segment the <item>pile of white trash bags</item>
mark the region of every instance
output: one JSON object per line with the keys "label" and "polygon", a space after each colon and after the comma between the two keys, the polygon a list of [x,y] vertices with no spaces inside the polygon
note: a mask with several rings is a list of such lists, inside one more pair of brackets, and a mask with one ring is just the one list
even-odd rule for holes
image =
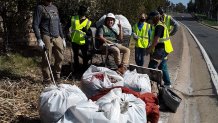
{"label": "pile of white trash bags", "polygon": [[40,114],[40,118],[43,123],[91,123],[147,123],[145,103],[140,99],[131,94],[127,94],[123,93],[121,88],[115,88],[105,95],[96,101],[89,100],[86,96],[91,96],[96,94],[100,89],[109,88],[117,86],[122,86],[131,88],[136,91],[141,92],[151,92],[151,87],[149,77],[145,74],[139,74],[134,71],[128,71],[122,76],[111,70],[107,68],[101,67],[97,67],[92,65],[83,75],[81,83],[82,83],[84,91],[81,91],[76,85],[61,84],[57,86],[53,85],[45,88],[40,97],[40,108],[39,112]]}

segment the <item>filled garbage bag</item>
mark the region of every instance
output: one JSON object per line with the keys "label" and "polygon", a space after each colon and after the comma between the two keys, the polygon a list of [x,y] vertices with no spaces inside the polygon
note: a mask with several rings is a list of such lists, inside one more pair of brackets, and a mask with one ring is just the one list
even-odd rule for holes
{"label": "filled garbage bag", "polygon": [[[96,104],[98,104],[100,109],[104,112],[107,118],[121,119],[118,122],[120,121],[120,123],[146,123],[147,121],[145,103],[139,98],[138,98],[131,94],[122,93],[122,89],[120,88],[117,88],[113,89],[108,93],[96,101]],[[115,110],[114,106],[118,107]]]}
{"label": "filled garbage bag", "polygon": [[[126,87],[114,87],[116,88],[120,88],[122,89],[122,93],[131,94],[138,98],[139,98],[146,104],[146,108],[144,109],[146,109],[147,119],[149,121],[151,121],[151,123],[158,123],[160,115],[159,106],[159,102],[157,96],[153,95],[155,94],[150,93],[146,93],[140,94],[140,93]],[[101,90],[98,94],[90,98],[91,100],[96,101],[98,100],[109,92],[113,89],[115,88],[109,88],[107,89]]]}
{"label": "filled garbage bag", "polygon": [[[120,24],[121,24],[124,35],[131,35],[132,31],[132,29],[131,25],[126,17],[122,15],[115,15],[115,19],[116,17],[115,22],[115,23],[112,28],[118,35],[119,33],[119,28],[117,24],[119,23],[120,20]],[[96,26],[97,28],[103,25],[105,22],[106,15],[104,15],[96,22]]]}
{"label": "filled garbage bag", "polygon": [[147,74],[141,74],[136,72],[136,70],[131,71],[127,70],[124,74],[123,76],[124,80],[124,86],[132,89],[135,91],[142,93],[140,94],[148,92],[151,93],[151,85],[149,77]]}
{"label": "filled garbage bag", "polygon": [[88,100],[84,93],[76,86],[75,85],[61,84],[57,86],[53,85],[49,86],[51,87],[46,87],[43,91],[40,96],[39,103],[39,110],[40,118],[43,123],[47,123],[58,122],[62,117],[68,109],[68,108],[78,104],[78,103],[83,102]]}
{"label": "filled garbage bag", "polygon": [[93,65],[91,65],[85,72],[82,77],[81,87],[84,93],[89,97],[90,97],[96,94],[98,91],[99,90],[106,88],[109,88],[118,86],[122,86],[124,85],[123,80],[123,78],[118,74],[116,72],[105,67],[97,67]]}
{"label": "filled garbage bag", "polygon": [[66,119],[72,119],[72,123],[146,123],[147,121],[145,108],[145,104],[141,99],[137,98],[131,94],[124,94],[120,88],[117,88],[112,90],[107,94],[95,102],[91,101],[92,100],[82,102],[76,105],[77,106],[73,106],[67,111],[68,115],[65,117],[65,121],[67,121]]}

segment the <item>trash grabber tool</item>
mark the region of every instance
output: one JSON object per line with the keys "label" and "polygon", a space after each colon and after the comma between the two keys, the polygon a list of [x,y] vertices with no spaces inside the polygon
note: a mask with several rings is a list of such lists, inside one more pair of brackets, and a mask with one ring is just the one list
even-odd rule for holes
{"label": "trash grabber tool", "polygon": [[51,67],[50,62],[48,58],[48,57],[46,50],[48,49],[44,48],[44,52],[46,57],[47,64],[48,62],[49,69],[51,76],[51,77],[53,84],[57,86],[55,81]]}

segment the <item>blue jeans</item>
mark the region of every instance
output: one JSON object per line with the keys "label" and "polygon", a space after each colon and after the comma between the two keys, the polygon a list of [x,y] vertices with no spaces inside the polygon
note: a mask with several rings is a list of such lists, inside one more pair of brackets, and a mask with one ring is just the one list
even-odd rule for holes
{"label": "blue jeans", "polygon": [[143,66],[144,64],[144,58],[146,50],[145,48],[141,48],[135,47],[135,61],[138,66]]}
{"label": "blue jeans", "polygon": [[163,76],[164,85],[171,85],[169,74],[168,72],[167,61],[166,59],[163,59],[160,64],[161,65],[157,66],[159,64],[154,60],[150,60],[148,67],[151,68],[156,69],[158,67],[159,70],[162,70]]}

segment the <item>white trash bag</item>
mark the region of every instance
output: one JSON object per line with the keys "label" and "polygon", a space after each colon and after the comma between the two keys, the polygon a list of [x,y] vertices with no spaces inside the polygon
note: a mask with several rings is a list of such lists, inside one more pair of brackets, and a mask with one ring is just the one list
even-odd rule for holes
{"label": "white trash bag", "polygon": [[[132,29],[131,25],[126,17],[122,15],[115,15],[115,23],[112,28],[119,36],[119,28],[117,24],[120,22],[118,21],[120,21],[124,35],[124,36],[127,35],[131,35],[132,31]],[[102,25],[104,25],[105,21],[106,15],[104,15],[96,22],[96,26],[97,28],[101,26]]]}
{"label": "white trash bag", "polygon": [[96,102],[99,106],[100,110],[102,110],[107,118],[110,119],[117,119],[118,121],[118,123],[146,123],[147,121],[145,106],[145,103],[139,98],[138,98],[131,94],[128,94],[122,93],[122,89],[120,88],[116,88],[112,90],[109,93],[102,97],[98,100]]}
{"label": "white trash bag", "polygon": [[124,86],[123,77],[122,77],[114,71],[109,69],[105,67],[97,67],[93,65],[91,65],[85,72],[82,77],[82,81],[81,84],[83,92],[89,97],[94,96],[98,91],[99,90],[105,88],[110,88],[118,86]]}
{"label": "white trash bag", "polygon": [[132,71],[127,70],[124,74],[123,76],[124,78],[124,86],[132,89],[135,91],[142,93],[140,94],[148,92],[151,93],[151,85],[149,76],[146,74],[141,74],[136,72],[136,70]]}
{"label": "white trash bag", "polygon": [[92,100],[82,102],[77,105],[72,107],[67,110],[68,114],[65,118],[65,121],[73,121],[70,123],[146,123],[147,121],[145,106],[145,103],[140,99],[131,94],[124,94],[120,88],[117,88],[112,90],[107,94],[95,102],[91,101]]}
{"label": "white trash bag", "polygon": [[88,100],[84,93],[76,86],[75,85],[61,84],[57,86],[53,85],[49,86],[51,87],[46,87],[42,93],[41,93],[39,101],[40,105],[39,110],[40,118],[42,122],[43,123],[47,123],[58,122],[62,117],[68,109],[70,107],[76,105],[81,102],[86,101]]}
{"label": "white trash bag", "polygon": [[115,18],[119,20],[121,24],[124,35],[129,35],[129,37],[132,33],[132,27],[128,20],[125,16],[121,15],[115,15]]}

